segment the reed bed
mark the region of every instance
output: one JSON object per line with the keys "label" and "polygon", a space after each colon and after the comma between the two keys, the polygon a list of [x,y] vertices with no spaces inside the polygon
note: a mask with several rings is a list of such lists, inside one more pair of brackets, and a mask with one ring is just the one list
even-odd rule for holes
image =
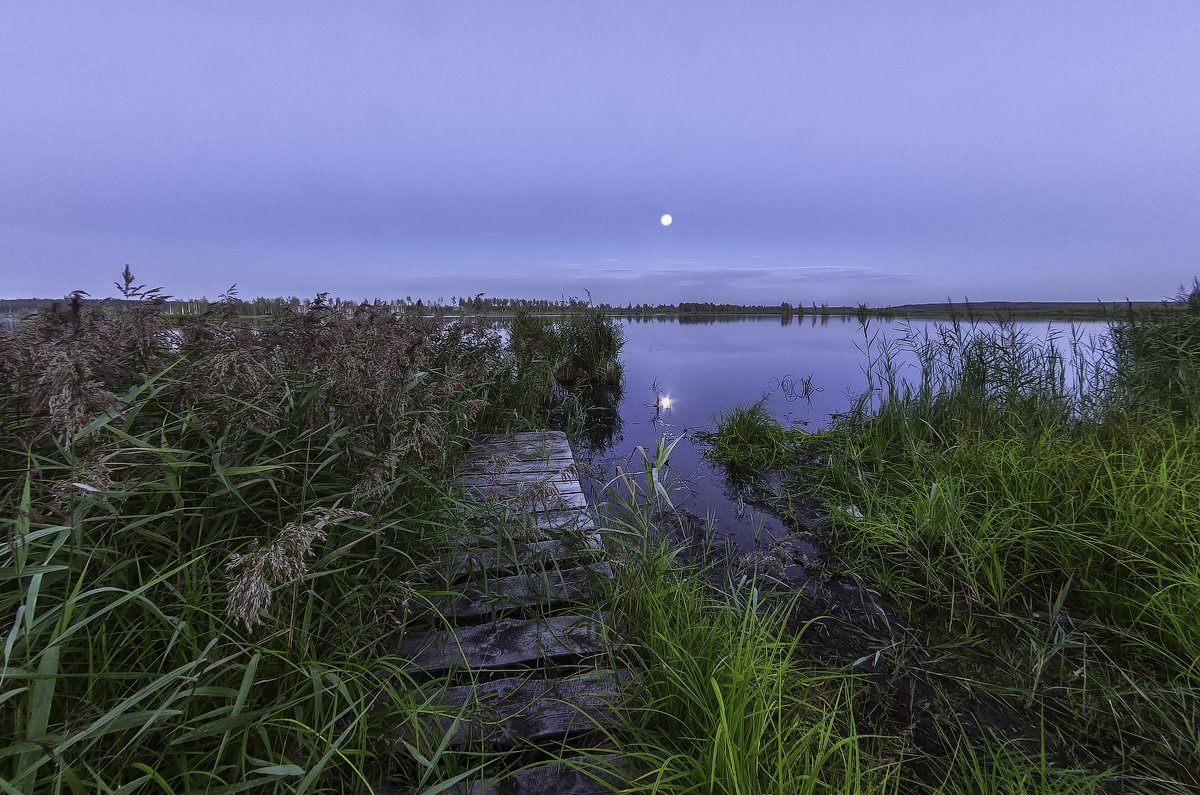
{"label": "reed bed", "polygon": [[[0,789],[6,792],[363,792],[385,768],[428,776],[408,749],[393,747],[384,729],[405,706],[394,641],[411,610],[430,590],[429,567],[463,519],[445,484],[447,471],[472,434],[545,423],[544,374],[524,367],[521,354],[481,322],[442,323],[367,304],[336,311],[321,295],[307,311],[285,310],[257,324],[242,322],[233,313],[234,295],[176,327],[166,322],[160,292],[137,284],[126,270],[120,305],[84,305],[77,293],[0,335],[0,572],[0,644]],[[391,693],[393,708],[378,709],[378,693]]]}
{"label": "reed bed", "polygon": [[548,374],[549,387],[568,390],[581,385],[593,387],[620,387],[624,371],[619,356],[625,340],[621,327],[613,323],[604,309],[588,304],[576,304],[570,313],[562,317],[552,318],[518,310],[512,324],[513,348],[520,354],[522,365]]}

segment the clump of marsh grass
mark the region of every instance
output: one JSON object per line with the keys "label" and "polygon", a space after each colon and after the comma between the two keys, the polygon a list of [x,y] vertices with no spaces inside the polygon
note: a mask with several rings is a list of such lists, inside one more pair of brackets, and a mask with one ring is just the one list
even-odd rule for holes
{"label": "clump of marsh grass", "polygon": [[575,302],[565,316],[557,319],[537,316],[522,310],[515,315],[511,327],[511,345],[521,361],[523,371],[531,372],[544,379],[552,390],[556,387],[570,389],[577,386],[587,388],[619,386],[623,372],[619,356],[624,343],[624,335],[619,325],[600,307]]}
{"label": "clump of marsh grass", "polygon": [[1138,320],[1134,317],[1113,327],[1112,387],[1109,405],[1110,411],[1152,417],[1160,414],[1179,424],[1195,427],[1200,423],[1200,309],[1175,313],[1153,321]]}
{"label": "clump of marsh grass", "polygon": [[600,308],[589,304],[577,306],[567,317],[560,330],[563,347],[563,358],[555,378],[563,384],[584,383],[591,386],[615,386],[621,382],[623,370],[619,355],[625,341],[621,327]]}
{"label": "clump of marsh grass", "polygon": [[606,487],[609,539],[617,551],[619,577],[612,587],[625,641],[620,662],[641,671],[641,690],[623,728],[608,740],[631,765],[634,791],[736,792],[896,792],[900,764],[882,758],[883,738],[857,729],[852,704],[856,689],[853,680],[808,661],[798,648],[803,634],[785,632],[786,611],[759,603],[757,583],[750,582],[746,599],[711,591],[706,572],[676,569],[678,551],[668,544],[668,523],[678,518],[660,511],[671,504],[664,472],[673,444],[660,441],[653,453],[639,448],[642,471],[619,471]]}
{"label": "clump of marsh grass", "polygon": [[163,315],[163,297],[124,273],[117,301],[86,302],[76,293],[0,336],[0,568],[0,614],[15,617],[0,649],[0,723],[19,744],[2,777],[17,792],[97,788],[107,791],[172,790],[351,791],[377,773],[379,715],[369,707],[399,669],[386,634],[400,632],[415,589],[404,576],[439,558],[459,511],[444,480],[450,463],[474,433],[534,420],[511,378],[513,354],[495,332],[477,323],[442,323],[369,304],[336,308],[322,298],[253,323],[235,316],[233,293],[174,328]]}
{"label": "clump of marsh grass", "polygon": [[[997,744],[959,749],[960,774],[1000,769],[999,792],[1035,780],[1049,789],[1086,790],[1106,771],[1132,783],[1182,791],[1195,783],[1195,726],[1148,694],[1166,689],[1191,704],[1200,690],[1200,644],[1194,608],[1200,598],[1200,546],[1193,495],[1200,489],[1200,451],[1193,426],[1200,413],[1200,393],[1192,382],[1200,364],[1191,314],[1177,314],[1115,325],[1108,340],[1038,340],[1012,326],[968,327],[956,324],[882,343],[864,329],[870,387],[829,430],[809,439],[829,460],[821,487],[835,530],[826,540],[911,620],[946,638],[983,634],[992,650],[985,664],[965,654],[957,664],[973,672],[956,680],[1016,716],[1039,704],[1045,735],[1055,737],[1056,753],[1092,771],[1084,776],[1050,776],[1045,766],[1010,765]],[[857,514],[834,509],[842,504],[861,507]],[[916,377],[904,373],[904,361],[915,363]]]}
{"label": "clump of marsh grass", "polygon": [[783,427],[766,406],[764,398],[752,404],[743,404],[718,412],[713,418],[715,430],[702,436],[709,443],[706,453],[709,457],[726,465],[737,475],[760,474],[771,467],[781,465],[793,453],[789,441],[796,436],[796,432]]}

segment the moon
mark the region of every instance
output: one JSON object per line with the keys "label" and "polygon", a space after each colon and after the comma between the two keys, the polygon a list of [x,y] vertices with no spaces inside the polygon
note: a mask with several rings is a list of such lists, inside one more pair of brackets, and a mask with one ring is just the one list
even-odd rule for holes
{"label": "moon", "polygon": [[660,219],[660,223],[665,227],[672,225],[673,220],[672,216],[669,214],[663,214]]}

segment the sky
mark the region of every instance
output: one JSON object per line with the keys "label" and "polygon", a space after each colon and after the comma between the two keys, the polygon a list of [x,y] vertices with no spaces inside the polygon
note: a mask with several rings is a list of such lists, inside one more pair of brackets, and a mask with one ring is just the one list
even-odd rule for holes
{"label": "sky", "polygon": [[0,1],[0,297],[58,297],[76,289],[107,296],[126,263],[139,279],[177,297],[215,297],[235,283],[241,297],[330,294],[347,298],[586,297],[615,304],[691,302],[881,304],[947,300],[1159,300],[1200,274],[1200,4],[1194,0],[960,2],[637,0],[302,2],[123,0],[119,3]]}

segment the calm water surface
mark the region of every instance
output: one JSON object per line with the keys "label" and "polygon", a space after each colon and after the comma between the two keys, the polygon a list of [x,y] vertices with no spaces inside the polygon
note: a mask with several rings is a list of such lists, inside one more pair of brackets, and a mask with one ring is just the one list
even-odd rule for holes
{"label": "calm water surface", "polygon": [[[642,459],[633,452],[640,444],[652,452],[658,439],[683,437],[672,453],[670,473],[679,489],[675,501],[699,517],[711,517],[716,535],[733,539],[746,552],[787,532],[778,521],[739,500],[739,489],[702,457],[700,445],[691,439],[689,432],[713,427],[712,415],[720,410],[762,399],[780,421],[813,429],[827,426],[832,413],[847,411],[851,395],[866,390],[867,338],[898,338],[906,325],[919,332],[938,321],[884,321],[872,318],[865,330],[856,318],[804,318],[783,326],[778,316],[753,316],[707,323],[680,322],[674,319],[622,320],[627,340],[621,356],[625,367],[625,385],[615,408],[619,418],[613,435],[592,445],[593,464],[610,474],[617,465],[640,471]],[[1071,333],[1070,325],[1036,322],[1017,325],[1038,338]],[[1075,324],[1075,334],[1104,334],[1106,323]],[[670,397],[670,408],[656,404],[655,386],[661,395]],[[808,379],[814,389],[805,398],[797,384]]]}

